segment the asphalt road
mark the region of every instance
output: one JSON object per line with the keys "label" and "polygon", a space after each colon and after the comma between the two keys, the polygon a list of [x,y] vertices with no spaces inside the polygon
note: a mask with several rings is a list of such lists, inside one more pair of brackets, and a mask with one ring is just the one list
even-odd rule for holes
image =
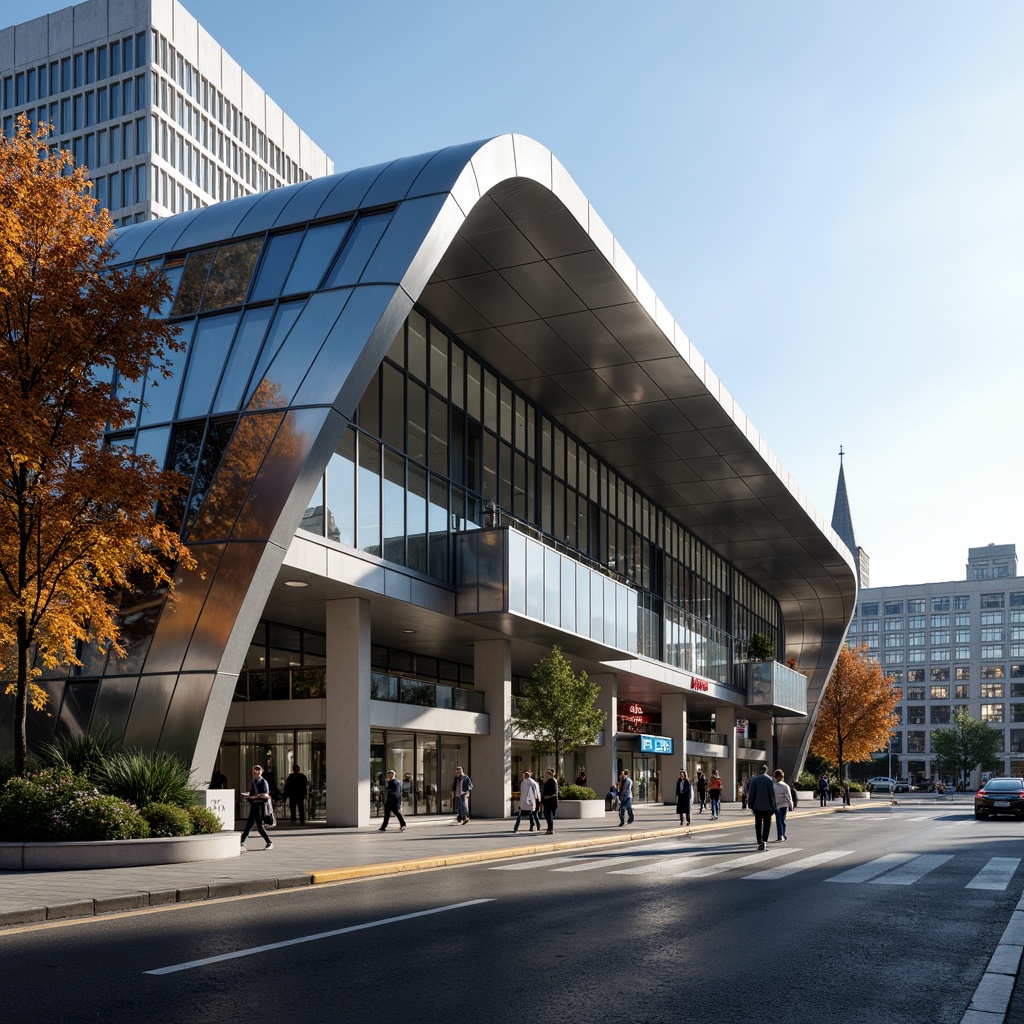
{"label": "asphalt road", "polygon": [[0,985],[4,1019],[26,1024],[37,1021],[199,1022],[254,1017],[271,1021],[586,1022],[828,1024],[938,1024],[961,1021],[1024,887],[1021,863],[1024,824],[1009,820],[975,822],[968,807],[874,807],[854,814],[791,819],[790,840],[757,853],[752,829],[528,858],[8,931],[0,936]]}

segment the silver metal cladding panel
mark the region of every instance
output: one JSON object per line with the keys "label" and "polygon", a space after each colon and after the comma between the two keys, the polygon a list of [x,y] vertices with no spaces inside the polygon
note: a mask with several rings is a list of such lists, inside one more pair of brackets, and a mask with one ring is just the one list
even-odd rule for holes
{"label": "silver metal cladding panel", "polygon": [[316,218],[318,211],[329,194],[349,172],[343,172],[334,175],[312,179],[288,189],[289,195],[288,201],[277,218],[274,227],[298,225]]}
{"label": "silver metal cladding panel", "polygon": [[390,165],[386,163],[353,171],[345,175],[326,196],[316,215],[317,219],[324,219],[357,210],[364,205],[364,198],[377,179]]}
{"label": "silver metal cladding panel", "polygon": [[190,224],[180,234],[175,244],[176,249],[198,249],[237,236],[240,223],[263,200],[263,194],[257,193],[222,202],[214,203],[203,211],[203,216],[193,218]]}
{"label": "silver metal cladding panel", "polygon": [[387,165],[386,169],[380,174],[366,194],[362,202],[362,206],[371,207],[400,202],[410,197],[410,190],[429,162],[437,154],[433,153],[425,153],[396,160]]}
{"label": "silver metal cladding panel", "polygon": [[194,210],[171,217],[158,220],[154,229],[136,251],[135,259],[159,257],[178,250],[178,240],[192,222],[207,212],[209,208],[199,210]]}

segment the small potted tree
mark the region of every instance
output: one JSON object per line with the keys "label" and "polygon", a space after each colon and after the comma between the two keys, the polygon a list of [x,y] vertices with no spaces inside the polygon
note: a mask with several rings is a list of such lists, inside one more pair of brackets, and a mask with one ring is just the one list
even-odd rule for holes
{"label": "small potted tree", "polygon": [[[554,756],[556,775],[564,776],[564,756],[594,742],[605,723],[605,714],[595,706],[600,687],[588,681],[586,672],[576,673],[556,645],[550,653],[535,665],[531,678],[524,686],[518,697],[512,727],[520,734],[532,736],[535,753],[541,756]],[[588,786],[563,786],[559,798],[559,818],[604,817],[604,800]]]}

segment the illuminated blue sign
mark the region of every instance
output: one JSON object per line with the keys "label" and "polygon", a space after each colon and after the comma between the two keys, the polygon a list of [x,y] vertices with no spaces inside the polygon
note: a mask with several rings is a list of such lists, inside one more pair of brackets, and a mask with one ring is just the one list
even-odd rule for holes
{"label": "illuminated blue sign", "polygon": [[641,743],[640,748],[641,752],[651,753],[665,755],[671,755],[673,752],[673,739],[669,737],[641,734],[640,739]]}

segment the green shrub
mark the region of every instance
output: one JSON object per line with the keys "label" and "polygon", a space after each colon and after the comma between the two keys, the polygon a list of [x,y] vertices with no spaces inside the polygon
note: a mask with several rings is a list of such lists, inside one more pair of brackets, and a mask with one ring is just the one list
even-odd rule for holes
{"label": "green shrub", "polygon": [[179,807],[188,807],[192,802],[190,768],[182,758],[175,754],[164,752],[147,752],[130,750],[114,752],[105,759],[100,768],[96,780],[98,787],[105,792],[118,796],[142,810],[152,803],[172,804]]}
{"label": "green shrub", "polygon": [[207,807],[191,806],[185,809],[191,820],[191,834],[214,834],[222,831],[222,823],[219,817]]}
{"label": "green shrub", "polygon": [[599,799],[599,794],[590,787],[571,784],[560,787],[559,794],[561,799],[572,800],[588,800]]}
{"label": "green shrub", "polygon": [[134,807],[117,797],[92,791],[79,796],[61,810],[60,814],[66,825],[60,838],[64,841],[103,841],[147,838],[150,834],[149,825]]}
{"label": "green shrub", "polygon": [[102,795],[84,778],[76,775],[66,767],[45,769],[27,776],[10,779],[0,790],[0,841],[78,841],[141,838],[148,834],[148,826],[135,809],[116,797]]}
{"label": "green shrub", "polygon": [[95,781],[98,777],[103,764],[118,748],[120,744],[105,731],[96,736],[87,734],[75,737],[67,736],[56,737],[53,741],[42,745],[37,752],[38,760],[42,767],[68,767],[76,774]]}
{"label": "green shrub", "polygon": [[188,811],[183,807],[167,803],[149,803],[142,811],[142,815],[149,824],[149,833],[151,837],[177,837],[191,835],[193,831],[192,820]]}

